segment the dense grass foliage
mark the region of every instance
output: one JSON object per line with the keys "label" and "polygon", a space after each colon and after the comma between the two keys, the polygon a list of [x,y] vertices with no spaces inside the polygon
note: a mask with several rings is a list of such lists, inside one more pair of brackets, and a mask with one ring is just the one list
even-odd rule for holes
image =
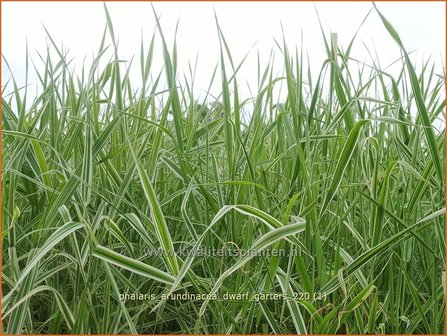
{"label": "dense grass foliage", "polygon": [[[35,64],[41,93],[30,103],[26,87],[21,88],[11,79],[12,94],[2,96],[3,202],[2,314],[4,333],[100,333],[104,334],[135,333],[315,333],[356,333],[430,334],[445,333],[445,128],[434,128],[445,121],[445,73],[435,73],[429,62],[416,69],[392,25],[376,11],[391,36],[401,48],[400,73],[392,75],[374,58],[367,65],[349,57],[353,41],[345,50],[337,45],[336,35],[324,36],[327,57],[317,77],[303,64],[303,51],[289,51],[285,42],[274,47],[283,60],[284,75],[276,78],[270,64],[260,69],[258,90],[250,100],[239,97],[237,75],[240,64],[232,59],[227,41],[216,23],[222,55],[210,82],[221,82],[221,95],[195,100],[192,84],[177,73],[177,49],[165,41],[159,21],[150,44],[141,46],[140,65],[120,61],[116,35],[106,9],[107,25],[91,68],[73,73],[69,56],[49,36],[50,50]],[[286,255],[200,255],[201,249],[285,251]],[[214,294],[210,297],[177,299],[162,297],[168,294]],[[153,54],[163,55],[164,69],[152,69]],[[141,81],[130,80],[130,67],[141,66]],[[288,93],[284,101],[275,96],[276,88],[282,84]],[[248,296],[224,298],[224,294],[244,294]],[[137,294],[148,294],[140,299],[123,296]]]}

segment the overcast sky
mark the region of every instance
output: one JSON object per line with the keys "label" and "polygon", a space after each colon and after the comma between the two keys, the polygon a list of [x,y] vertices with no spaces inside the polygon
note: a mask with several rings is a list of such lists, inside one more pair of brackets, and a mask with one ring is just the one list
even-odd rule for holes
{"label": "overcast sky", "polygon": [[[179,73],[188,72],[188,61],[194,63],[198,54],[198,66],[195,83],[196,88],[207,89],[212,71],[219,60],[219,47],[213,10],[215,10],[236,64],[250,51],[249,57],[238,77],[239,83],[249,82],[251,87],[256,87],[258,50],[264,66],[268,61],[271,51],[275,52],[276,63],[281,61],[281,56],[274,40],[282,41],[281,22],[284,29],[287,42],[291,50],[296,45],[300,46],[301,33],[303,37],[303,48],[309,55],[315,78],[325,56],[324,44],[313,2],[261,2],[257,3],[235,2],[154,2],[155,11],[161,16],[161,22],[170,46],[172,44],[175,27],[179,19],[177,39],[179,58]],[[44,24],[56,42],[69,49],[71,55],[80,64],[84,58],[91,59],[97,51],[106,21],[102,2],[2,2],[2,53],[9,63],[18,82],[23,84],[26,40],[33,60],[38,61],[36,50],[44,54],[48,41],[42,24]],[[378,2],[377,6],[396,28],[408,50],[415,50],[413,57],[419,61],[430,57],[441,65],[445,60],[445,2]],[[139,55],[141,36],[147,43],[154,31],[155,23],[150,2],[109,2],[108,6],[114,25],[115,33],[119,38],[120,57],[126,61],[136,55],[135,70],[139,69]],[[340,46],[346,47],[372,6],[371,2],[316,2],[315,6],[319,13],[325,33],[338,32]],[[376,47],[382,68],[400,57],[399,50],[384,28],[377,14],[373,10],[360,30],[352,55],[361,61],[370,59],[366,48],[373,52]],[[157,71],[161,70],[163,53],[158,43],[154,54],[155,60],[154,67]],[[3,63],[3,85],[10,75]],[[277,66],[278,71],[282,71],[282,66]]]}

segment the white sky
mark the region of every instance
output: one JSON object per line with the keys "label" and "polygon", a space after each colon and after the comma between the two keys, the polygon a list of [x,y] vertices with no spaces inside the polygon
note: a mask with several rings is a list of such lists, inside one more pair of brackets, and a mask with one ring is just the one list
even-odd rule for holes
{"label": "white sky", "polygon": [[[283,70],[280,53],[273,40],[282,41],[281,22],[284,28],[287,43],[290,49],[300,46],[301,32],[303,36],[303,48],[309,55],[313,77],[316,78],[325,56],[324,45],[313,2],[155,2],[154,6],[161,19],[163,30],[171,47],[177,19],[180,23],[177,37],[180,79],[184,71],[188,74],[188,61],[194,64],[197,53],[199,58],[195,83],[196,88],[206,90],[213,70],[219,59],[219,47],[213,9],[217,12],[219,22],[231,50],[234,62],[238,64],[248,51],[252,50],[238,77],[238,82],[243,84],[242,94],[248,95],[246,81],[254,90],[257,85],[257,55],[258,49],[262,60],[261,70],[267,63],[273,48],[278,73]],[[2,53],[10,65],[17,81],[23,85],[26,39],[33,60],[39,64],[36,50],[44,54],[48,42],[42,23],[46,26],[55,41],[70,50],[70,54],[80,65],[86,55],[88,61],[97,51],[106,21],[102,2],[2,2]],[[377,6],[398,31],[407,50],[415,50],[413,57],[419,61],[430,56],[441,65],[445,63],[445,2],[378,2]],[[108,2],[108,6],[114,25],[115,33],[119,38],[120,58],[128,60],[135,55],[134,68],[138,73],[141,33],[147,46],[155,28],[154,16],[149,2]],[[339,45],[346,48],[353,35],[372,6],[371,2],[315,2],[326,34],[337,32],[339,36]],[[352,55],[371,64],[365,45],[371,50],[376,48],[382,67],[389,64],[400,56],[399,50],[384,28],[377,14],[372,11],[359,33]],[[162,66],[162,49],[159,43],[155,47],[153,74],[157,74]],[[4,86],[10,75],[3,62],[2,69]]]}

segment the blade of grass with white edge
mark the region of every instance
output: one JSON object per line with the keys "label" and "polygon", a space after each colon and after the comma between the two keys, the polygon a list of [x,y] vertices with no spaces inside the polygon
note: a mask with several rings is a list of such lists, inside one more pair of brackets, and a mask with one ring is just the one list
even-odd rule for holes
{"label": "blade of grass with white edge", "polygon": [[424,100],[419,81],[414,68],[407,52],[396,30],[392,25],[380,11],[373,2],[374,6],[388,32],[403,52],[405,59],[405,63],[408,73],[416,104],[424,126],[424,130],[432,158],[439,178],[443,181],[445,181],[445,174],[444,174],[435,136],[428,112]]}
{"label": "blade of grass with white edge", "polygon": [[[414,230],[419,231],[426,229],[434,223],[428,223],[421,225],[422,222],[410,226],[396,234],[385,240],[369,250],[365,252],[355,259],[352,263],[347,266],[345,270],[346,278],[350,276],[357,270],[364,265],[374,257],[379,256],[384,253],[386,249],[392,246],[400,241],[401,242],[409,238],[405,236]],[[321,290],[326,292],[329,294],[336,290],[340,285],[339,280],[335,277],[327,283]]]}
{"label": "blade of grass with white edge", "polygon": [[170,270],[176,277],[179,272],[179,267],[172,240],[165,218],[156,196],[155,191],[148,176],[147,175],[131,143],[128,141],[129,148],[137,168],[144,193],[149,205],[155,226],[155,231],[160,244],[165,253],[165,257]]}
{"label": "blade of grass with white edge", "polygon": [[302,315],[297,302],[293,299],[293,290],[290,283],[287,280],[283,272],[277,272],[276,277],[284,294],[288,295],[287,296],[287,305],[290,311],[290,314],[297,334],[308,334],[307,329]]}
{"label": "blade of grass with white edge", "polygon": [[362,120],[357,122],[350,132],[348,137],[341,152],[336,168],[324,200],[320,213],[320,219],[325,212],[329,203],[335,195],[340,185],[345,171],[348,165],[356,147],[358,140],[360,136],[360,132],[363,126],[369,122],[369,120]]}
{"label": "blade of grass with white edge", "polygon": [[69,222],[64,225],[56,230],[45,242],[42,247],[40,247],[34,256],[27,264],[16,281],[14,286],[3,299],[4,300],[11,296],[30,272],[48,252],[68,236],[80,228],[84,227],[84,224],[80,223],[73,222]]}
{"label": "blade of grass with white edge", "polygon": [[[247,205],[226,205],[217,213],[207,228],[199,237],[187,257],[184,261],[179,273],[168,293],[167,297],[175,290],[189,270],[206,235],[214,226],[221,219],[230,211],[233,210],[237,211],[242,214],[256,218],[266,225],[271,231],[291,227],[297,230],[297,233],[305,230],[305,220],[296,216],[292,216],[296,223],[285,226],[282,223],[263,211]],[[269,242],[269,245],[262,247],[262,249],[274,243],[282,238],[287,238],[293,242],[297,241],[296,237],[290,235],[295,233],[289,233],[291,234],[286,234],[282,237],[273,241]],[[160,301],[152,310],[152,312],[156,310],[163,301]],[[250,250],[256,249],[254,243]],[[259,247],[257,250],[261,250]]]}
{"label": "blade of grass with white edge", "polygon": [[52,292],[56,300],[57,305],[61,313],[67,324],[69,329],[73,328],[74,322],[74,316],[65,300],[64,300],[62,296],[57,290],[50,286],[43,285],[35,288],[30,291],[24,296],[19,299],[10,309],[3,314],[2,319],[4,319],[23,303],[34,295],[43,291],[47,291]]}
{"label": "blade of grass with white edge", "polygon": [[[276,242],[287,237],[298,233],[304,231],[305,227],[305,222],[300,222],[295,224],[290,224],[286,226],[281,227],[268,232],[259,238],[251,245],[250,251],[255,251],[259,252]],[[240,259],[231,267],[226,270],[216,281],[213,287],[210,292],[211,295],[215,294],[222,284],[225,279],[230,275],[239,269],[243,266],[249,261],[254,258],[255,255],[249,254],[244,257]],[[199,314],[201,316],[203,315],[207,306],[209,299],[205,299],[200,309]]]}
{"label": "blade of grass with white edge", "polygon": [[102,246],[97,245],[93,252],[93,256],[128,270],[132,272],[155,280],[170,285],[174,283],[175,279],[173,276],[156,268],[146,264],[140,261],[127,257]]}

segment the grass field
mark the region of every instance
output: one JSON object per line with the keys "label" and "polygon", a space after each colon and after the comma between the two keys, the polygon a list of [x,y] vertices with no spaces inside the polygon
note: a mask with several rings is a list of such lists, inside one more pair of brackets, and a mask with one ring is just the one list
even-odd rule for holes
{"label": "grass field", "polygon": [[[253,98],[239,97],[237,75],[240,64],[232,59],[229,46],[216,20],[222,55],[214,73],[210,75],[210,85],[220,83],[220,96],[195,100],[192,85],[177,73],[177,50],[172,41],[165,41],[159,22],[152,43],[142,44],[132,65],[121,61],[111,19],[106,9],[107,25],[91,68],[72,73],[69,56],[49,36],[50,48],[36,63],[40,93],[31,102],[26,88],[19,87],[13,79],[7,84],[13,93],[2,96],[2,252],[2,320],[4,333],[99,334],[159,333],[280,334],[438,334],[445,333],[445,72],[438,73],[430,61],[416,68],[392,25],[375,9],[389,33],[402,50],[397,76],[380,67],[379,59],[371,58],[366,65],[349,56],[353,43],[339,47],[336,35],[324,36],[327,58],[316,77],[303,63],[303,51],[289,50],[285,41],[273,47],[283,60],[283,76],[275,77],[276,69],[259,67],[259,84]],[[267,252],[272,254],[222,255],[229,250]],[[152,69],[154,55],[163,55],[164,69]],[[129,77],[130,66],[142,69],[137,83]],[[282,84],[287,98],[280,101],[273,92]],[[200,252],[214,250],[209,256]]]}

